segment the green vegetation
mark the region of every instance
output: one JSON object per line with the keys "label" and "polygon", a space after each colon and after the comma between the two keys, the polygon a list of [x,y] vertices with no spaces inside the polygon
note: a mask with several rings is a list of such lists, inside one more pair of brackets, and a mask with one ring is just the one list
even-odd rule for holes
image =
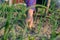
{"label": "green vegetation", "polygon": [[[3,29],[4,30],[4,35],[2,35],[3,37],[0,38],[0,40],[9,40],[10,39],[10,40],[35,40],[36,37],[37,35],[38,39],[40,39],[41,38],[41,40],[46,40],[49,39],[49,40],[55,40],[60,35],[60,33],[56,33],[56,30],[57,30],[59,24],[60,25],[60,22],[57,20],[60,19],[60,10],[57,9],[55,9],[55,6],[54,6],[55,4],[51,5],[51,6],[48,11],[50,12],[47,14],[45,13],[45,9],[48,7],[44,6],[44,5],[36,5],[36,6],[32,6],[32,7],[39,7],[37,12],[35,12],[34,20],[36,22],[37,20],[40,20],[38,21],[39,22],[36,28],[37,31],[35,31],[36,32],[36,34],[30,34],[30,32],[31,30],[28,30],[27,26],[28,27],[28,24],[25,24],[25,19],[26,19],[27,15],[26,15],[26,12],[28,9],[31,8],[30,6],[29,8],[26,8],[26,6],[25,5],[21,5],[19,4],[16,6],[13,5],[13,6],[10,6],[6,4],[2,4],[2,5],[0,5],[0,23],[2,23],[3,22],[4,23],[3,26],[0,26],[0,30],[2,30]],[[49,25],[51,25],[52,27],[50,27],[51,28],[51,33],[49,38],[48,37],[46,38],[46,36],[42,34],[41,36],[41,29],[43,25],[47,21]],[[40,17],[37,17],[38,14],[40,14]],[[17,27],[17,25],[20,25]],[[17,30],[16,27],[17,27]],[[37,19],[37,18],[39,18]],[[18,28],[18,27],[20,27]],[[50,30],[48,29],[48,30]],[[34,32],[34,30],[33,31]],[[18,30],[18,31],[17,31]]]}

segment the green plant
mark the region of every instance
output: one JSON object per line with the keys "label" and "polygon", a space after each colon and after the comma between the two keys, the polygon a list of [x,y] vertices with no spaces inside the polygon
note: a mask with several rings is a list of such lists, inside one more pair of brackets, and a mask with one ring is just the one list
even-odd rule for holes
{"label": "green plant", "polygon": [[[0,17],[1,17],[5,19],[6,19],[6,21],[4,27],[3,27],[0,29],[5,28],[4,31],[4,36],[2,40],[6,40],[10,38],[7,37],[11,36],[9,34],[11,30],[12,32],[11,31],[12,36],[12,40],[16,40],[17,38],[15,30],[15,25],[19,23],[19,27],[20,25],[21,27],[23,30],[23,31],[19,29],[20,31],[19,32],[21,33],[18,38],[18,40],[25,40],[28,29],[27,30],[28,25],[26,23],[25,25],[25,21],[24,23],[26,17],[27,17],[25,13],[26,13],[26,11],[30,9],[32,7],[41,7],[39,11],[41,12],[38,13],[37,11],[34,18],[35,18],[35,22],[37,18],[37,14],[43,15],[41,16],[39,20],[39,25],[37,25],[38,27],[37,26],[38,32],[38,33],[33,36],[32,34],[32,36],[30,35],[27,36],[29,40],[34,40],[35,38],[35,36],[41,36],[40,31],[43,24],[45,20],[46,20],[48,15],[45,14],[45,9],[48,7],[44,6],[46,4],[42,5],[38,5],[32,6],[28,8],[25,8],[27,7],[23,5],[19,5],[15,6],[13,5],[10,7],[9,5],[5,4],[1,5],[0,6]],[[58,10],[54,10],[55,8],[54,9],[55,4],[51,6],[52,7],[47,10],[51,13],[51,16],[48,17],[49,19],[48,24],[49,22],[52,26],[52,30],[50,40],[55,40],[55,39],[57,36],[55,30],[56,30],[58,26],[57,22],[58,24],[58,20],[56,19],[60,18],[59,14],[60,16],[59,12],[60,13]],[[42,39],[43,40],[45,40],[44,36]],[[42,17],[44,14],[46,16]],[[57,15],[57,13],[58,13],[58,14]],[[1,21],[1,20],[0,19],[0,21]]]}

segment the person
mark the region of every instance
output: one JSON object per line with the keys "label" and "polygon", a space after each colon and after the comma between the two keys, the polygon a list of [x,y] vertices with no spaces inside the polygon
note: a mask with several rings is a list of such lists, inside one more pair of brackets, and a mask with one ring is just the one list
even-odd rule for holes
{"label": "person", "polygon": [[[46,7],[47,6],[48,0],[25,0],[27,5],[27,7],[33,6],[37,4],[44,5],[44,3]],[[29,28],[34,28],[33,23],[33,14],[35,10],[35,8],[30,8],[28,11],[28,15],[26,20],[29,24]]]}
{"label": "person", "polygon": [[[35,10],[35,8],[30,8],[28,11],[26,22],[30,23],[29,24],[29,27],[30,29],[33,28],[33,14]],[[36,0],[25,0],[25,1],[27,5],[27,7],[30,7],[36,5]]]}

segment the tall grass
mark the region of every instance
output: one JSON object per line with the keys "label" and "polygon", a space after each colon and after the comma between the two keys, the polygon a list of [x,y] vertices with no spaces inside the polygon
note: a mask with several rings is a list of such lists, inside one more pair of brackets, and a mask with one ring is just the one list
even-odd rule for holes
{"label": "tall grass", "polygon": [[[26,39],[26,35],[28,30],[29,30],[27,29],[28,25],[27,24],[25,24],[24,20],[25,20],[25,18],[27,17],[26,14],[25,14],[27,10],[30,9],[31,7],[28,8],[26,8],[26,6],[23,5],[17,5],[17,6],[15,6],[14,5],[10,7],[9,5],[5,4],[0,5],[0,17],[4,18],[4,19],[6,19],[6,21],[4,27],[2,27],[1,29],[4,28],[4,35],[3,35],[3,38],[1,40],[8,40],[10,35],[9,34],[10,34],[10,31],[12,35],[12,40],[17,40],[17,35],[16,35],[16,31],[15,31],[16,29],[15,29],[15,25],[19,23],[19,24],[21,26],[22,29],[19,29],[20,31],[19,30],[20,34],[19,34],[18,40],[35,40],[35,36],[41,36],[40,31],[43,24],[43,21],[47,18],[48,15],[45,15],[45,17],[42,17],[42,16],[40,17],[40,19],[39,19],[39,24],[37,29],[38,29],[38,33],[37,34],[35,34],[35,36],[32,35],[32,36],[30,34],[28,34],[27,39]],[[58,19],[60,18],[60,16],[55,15],[58,13],[58,15],[60,15],[59,13],[60,13],[60,12],[56,11],[56,10],[54,10],[53,5],[52,6],[51,8],[48,9],[49,12],[51,13],[51,16],[48,17],[49,19],[48,23],[50,23],[52,25],[51,37],[50,37],[50,40],[55,40],[56,37],[57,37],[55,30],[57,29],[58,26]],[[35,6],[32,6],[32,7],[41,7],[40,11],[42,11],[42,12],[40,12],[40,13],[36,12],[36,16],[34,18],[35,18],[35,20],[37,19],[37,14],[40,14],[41,13],[41,15],[44,15],[45,14],[44,12],[46,11],[44,9],[46,9],[47,7],[43,5],[35,5]],[[42,37],[42,40],[45,40],[45,38],[44,37]],[[52,10],[51,8],[53,8]],[[44,13],[42,14],[42,12]],[[44,18],[44,20],[43,19]],[[19,22],[19,21],[21,21]],[[23,31],[22,30],[23,29]],[[43,10],[43,11],[42,10]],[[12,32],[11,31],[12,31]],[[60,35],[60,34],[59,35]],[[11,38],[11,37],[10,37]]]}

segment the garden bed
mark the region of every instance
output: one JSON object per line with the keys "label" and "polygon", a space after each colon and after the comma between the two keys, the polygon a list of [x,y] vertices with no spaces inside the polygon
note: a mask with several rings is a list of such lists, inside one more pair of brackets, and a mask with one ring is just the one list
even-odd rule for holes
{"label": "garden bed", "polygon": [[[27,29],[27,25],[25,23],[25,18],[27,17],[25,13],[26,13],[26,8],[27,10],[26,6],[22,5],[15,6],[11,6],[11,7],[5,4],[4,6],[0,6],[1,11],[0,9],[0,16],[1,14],[0,19],[0,40],[4,40],[8,39],[13,40],[52,40],[56,38],[58,38],[56,37],[60,35],[60,19],[59,21],[60,17],[60,13],[59,15],[60,12],[58,12],[54,10],[51,11],[53,12],[49,11],[50,13],[51,14],[46,16],[46,14],[44,17],[40,15],[44,15],[45,13],[44,14],[45,9],[44,11],[45,7],[44,9],[43,7],[39,9],[39,12],[36,12],[35,16],[34,17],[34,24],[35,28],[31,30],[29,30]],[[40,14],[39,15],[39,16],[36,15]],[[42,8],[43,8],[43,9],[42,10]],[[40,11],[40,9],[41,9],[41,10]],[[49,13],[48,12],[48,14],[49,14]],[[58,13],[58,14],[57,15],[57,13]],[[5,32],[4,33],[4,31],[5,31]]]}

